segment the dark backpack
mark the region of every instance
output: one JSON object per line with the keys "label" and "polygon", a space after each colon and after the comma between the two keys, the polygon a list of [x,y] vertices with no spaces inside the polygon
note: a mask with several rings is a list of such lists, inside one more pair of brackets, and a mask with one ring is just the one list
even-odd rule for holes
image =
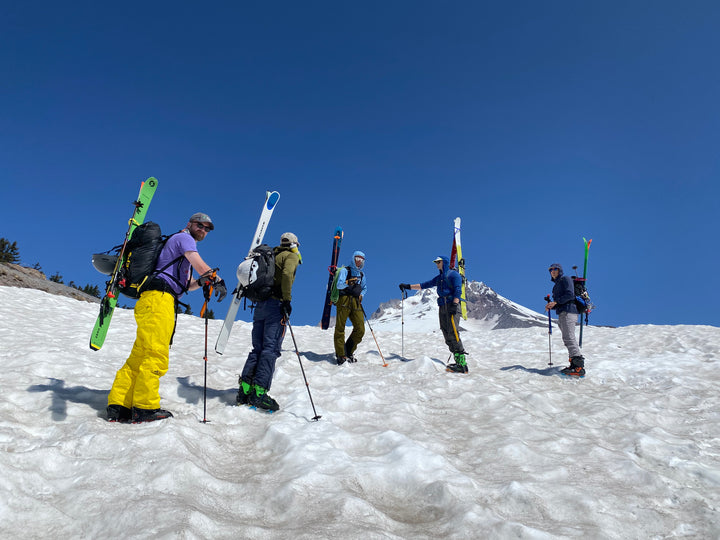
{"label": "dark backpack", "polygon": [[[162,236],[159,224],[150,221],[142,224],[135,228],[126,246],[126,254],[124,262],[119,271],[119,292],[131,298],[139,298],[143,288],[156,275],[180,260],[182,256],[175,259],[156,272],[157,261],[162,250],[170,236]],[[171,276],[185,291],[187,284],[182,284],[178,278]]]}
{"label": "dark backpack", "polygon": [[586,279],[575,276],[572,276],[575,298],[575,304],[579,313],[590,312],[594,306],[591,302],[586,286]]}
{"label": "dark backpack", "polygon": [[[344,267],[347,271],[346,280],[349,281],[353,278],[351,278],[351,271],[350,267],[346,266],[340,266],[335,269],[332,282],[330,299],[332,304],[336,304],[340,296],[343,295],[349,294],[349,288],[343,289],[342,293],[338,288],[337,283],[339,279],[340,270]],[[355,276],[354,278],[357,279],[356,283],[360,283],[364,275],[360,270],[360,276]]]}
{"label": "dark backpack", "polygon": [[238,266],[237,275],[239,282],[239,296],[246,298],[252,302],[257,302],[266,300],[270,298],[272,294],[274,286],[275,264],[275,257],[273,249],[266,244],[261,244],[252,250],[243,262]]}

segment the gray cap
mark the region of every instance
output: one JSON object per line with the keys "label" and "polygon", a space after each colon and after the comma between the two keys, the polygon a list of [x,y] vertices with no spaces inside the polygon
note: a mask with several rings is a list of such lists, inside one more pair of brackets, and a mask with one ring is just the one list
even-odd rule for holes
{"label": "gray cap", "polygon": [[281,235],[281,246],[288,246],[292,244],[300,245],[298,238],[295,234],[290,232],[286,232]]}
{"label": "gray cap", "polygon": [[214,226],[212,221],[210,217],[205,213],[201,212],[197,212],[190,217],[189,222],[197,222],[209,225],[210,230],[214,230]]}

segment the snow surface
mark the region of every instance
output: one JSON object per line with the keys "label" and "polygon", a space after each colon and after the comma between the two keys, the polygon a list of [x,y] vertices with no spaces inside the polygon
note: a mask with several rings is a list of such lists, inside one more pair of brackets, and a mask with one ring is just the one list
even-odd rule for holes
{"label": "snow surface", "polygon": [[[720,328],[705,326],[634,326],[615,329],[588,327],[584,334],[588,376],[581,382],[548,375],[548,334],[542,329],[489,330],[469,324],[461,337],[470,353],[470,375],[448,374],[443,367],[448,355],[430,305],[426,314],[389,321],[371,323],[389,366],[384,368],[370,331],[362,342],[357,365],[334,365],[331,332],[314,327],[293,327],[316,409],[322,418],[316,422],[291,337],[287,335],[271,392],[283,409],[272,415],[234,406],[237,377],[249,349],[250,324],[237,322],[223,357],[211,351],[222,320],[209,321],[207,380],[207,423],[203,423],[204,320],[180,314],[168,373],[161,381],[162,405],[175,413],[175,419],[140,425],[111,424],[104,420],[107,393],[133,342],[135,327],[132,311],[117,309],[105,347],[97,353],[87,347],[98,306],[30,289],[0,287],[0,389],[0,538],[668,538],[718,538],[720,534],[720,403],[719,392]],[[553,353],[559,366],[565,357],[559,332],[553,332]]]}

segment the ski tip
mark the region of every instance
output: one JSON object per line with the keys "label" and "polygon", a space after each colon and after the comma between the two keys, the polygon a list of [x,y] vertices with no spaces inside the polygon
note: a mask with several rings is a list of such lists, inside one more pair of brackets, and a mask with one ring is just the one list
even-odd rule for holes
{"label": "ski tip", "polygon": [[279,192],[275,191],[271,192],[268,192],[267,198],[266,207],[269,210],[273,208],[277,203],[280,197],[280,196]]}

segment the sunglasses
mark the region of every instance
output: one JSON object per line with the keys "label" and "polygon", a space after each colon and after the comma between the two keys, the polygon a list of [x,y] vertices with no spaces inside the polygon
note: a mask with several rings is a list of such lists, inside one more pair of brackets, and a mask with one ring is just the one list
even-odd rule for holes
{"label": "sunglasses", "polygon": [[200,229],[208,232],[212,230],[212,226],[208,226],[198,222],[194,222],[196,226]]}
{"label": "sunglasses", "polygon": [[560,270],[557,268],[551,268],[550,267],[549,272],[558,271]]}

